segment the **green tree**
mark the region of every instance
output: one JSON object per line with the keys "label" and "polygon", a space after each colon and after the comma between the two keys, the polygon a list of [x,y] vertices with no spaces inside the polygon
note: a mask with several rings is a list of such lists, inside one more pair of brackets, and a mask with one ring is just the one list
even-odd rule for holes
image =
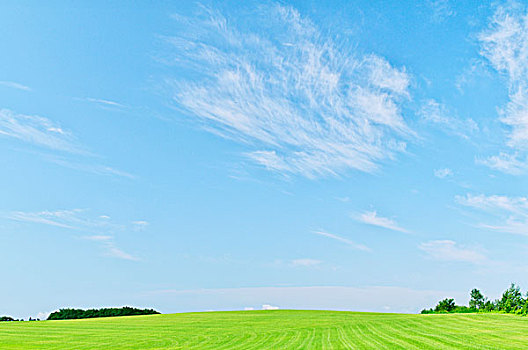
{"label": "green tree", "polygon": [[456,306],[453,298],[446,298],[438,302],[438,304],[435,308],[435,311],[438,312],[450,312],[454,310]]}
{"label": "green tree", "polygon": [[508,313],[514,313],[520,311],[523,307],[525,303],[525,299],[523,298],[519,287],[512,283],[510,287],[505,291],[503,293],[501,298],[497,304],[499,310],[504,311]]}
{"label": "green tree", "polygon": [[483,310],[488,311],[492,311],[496,310],[496,302],[493,302],[489,300],[486,300],[483,307]]}
{"label": "green tree", "polygon": [[486,301],[484,296],[478,289],[474,288],[475,289],[471,290],[470,295],[469,307],[473,309],[477,309],[479,310],[483,309]]}

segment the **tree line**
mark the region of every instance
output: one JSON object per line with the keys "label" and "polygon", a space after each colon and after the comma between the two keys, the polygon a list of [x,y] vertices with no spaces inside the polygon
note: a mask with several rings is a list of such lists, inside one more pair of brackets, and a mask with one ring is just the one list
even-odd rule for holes
{"label": "tree line", "polygon": [[423,314],[440,313],[462,313],[485,312],[498,312],[511,313],[523,315],[528,315],[528,292],[524,298],[519,287],[512,283],[508,289],[503,292],[501,298],[492,301],[485,297],[477,288],[471,289],[470,296],[469,306],[456,305],[453,298],[446,298],[438,302],[434,309],[424,309],[420,312]]}
{"label": "tree line", "polygon": [[[0,322],[12,322],[19,321],[21,322],[25,320],[23,319],[16,319],[12,317],[8,316],[0,316]],[[34,318],[29,317],[28,321],[40,321],[40,319],[38,318],[32,319]]]}
{"label": "tree line", "polygon": [[159,312],[153,309],[141,309],[129,307],[125,306],[127,307],[115,308],[87,309],[89,310],[67,308],[51,313],[46,320],[80,319],[88,318],[109,317],[127,316],[138,315],[144,315],[159,314]]}
{"label": "tree line", "polygon": [[18,321],[20,321],[9,316],[1,316],[0,318],[0,322],[5,322]]}

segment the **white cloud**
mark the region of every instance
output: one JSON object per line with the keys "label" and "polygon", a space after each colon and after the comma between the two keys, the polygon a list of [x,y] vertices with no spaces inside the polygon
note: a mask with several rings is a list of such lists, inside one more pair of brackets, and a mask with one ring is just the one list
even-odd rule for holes
{"label": "white cloud", "polygon": [[498,6],[490,21],[488,29],[479,35],[479,39],[481,44],[481,54],[487,59],[495,69],[507,75],[513,85],[522,84],[521,80],[525,77],[528,67],[528,46],[527,15],[524,7],[519,4],[513,4],[511,2],[509,6]]}
{"label": "white cloud", "polygon": [[24,222],[59,227],[65,229],[88,233],[90,234],[80,237],[84,239],[96,242],[104,249],[106,255],[122,259],[135,261],[139,259],[125,252],[116,246],[115,241],[115,232],[127,230],[127,226],[112,223],[109,217],[105,215],[93,216],[89,215],[88,210],[76,209],[70,210],[43,211],[39,212],[25,212],[17,211],[9,213],[6,217],[12,220]]}
{"label": "white cloud", "polygon": [[352,241],[337,235],[323,231],[314,231],[315,234],[330,238],[339,241],[348,245],[358,250],[360,250],[369,252],[372,250],[371,249],[364,245],[356,243]]}
{"label": "white cloud", "polygon": [[472,59],[469,64],[456,78],[455,85],[459,92],[462,94],[464,94],[468,88],[469,89],[478,85],[481,77],[489,77],[490,73],[485,64],[482,60],[478,59]]}
{"label": "white cloud", "polygon": [[135,180],[136,176],[128,172],[113,168],[109,166],[91,162],[87,161],[81,162],[75,161],[65,157],[45,155],[44,158],[49,161],[58,165],[71,169],[93,174],[105,176],[114,176],[126,178]]}
{"label": "white cloud", "polygon": [[108,241],[112,239],[114,237],[107,235],[94,235],[92,236],[88,236],[82,237],[89,240],[100,241]]}
{"label": "white cloud", "polygon": [[138,258],[130,254],[125,252],[116,246],[114,240],[114,236],[104,235],[96,235],[92,236],[86,236],[82,238],[94,241],[99,242],[104,249],[107,256],[114,257],[121,259],[134,261],[138,261]]}
{"label": "white cloud", "polygon": [[486,196],[482,194],[480,195],[474,195],[468,194],[465,196],[456,196],[455,198],[458,203],[475,208],[493,212],[501,211],[513,214],[522,215],[528,215],[528,199],[525,197],[512,197],[497,195]]}
{"label": "white cloud", "polygon": [[141,230],[145,228],[149,225],[149,222],[142,220],[136,220],[138,221],[133,221],[132,223],[134,226],[136,230]]}
{"label": "white cloud", "polygon": [[11,137],[46,148],[74,153],[81,153],[83,152],[73,139],[72,135],[50,120],[44,117],[19,114],[7,109],[0,109],[0,136]]}
{"label": "white cloud", "polygon": [[497,231],[523,235],[528,235],[528,220],[520,221],[515,220],[517,219],[512,218],[508,218],[501,224],[494,224],[496,225],[488,224],[480,224],[480,227],[488,229]]}
{"label": "white cloud", "polygon": [[19,83],[8,81],[0,81],[0,85],[3,86],[20,90],[29,91],[31,91],[31,88],[27,86],[23,85]]}
{"label": "white cloud", "polygon": [[251,311],[255,309],[252,307],[244,307],[244,311]]}
{"label": "white cloud", "polygon": [[310,267],[316,266],[321,264],[323,262],[322,261],[314,259],[306,258],[302,258],[304,259],[295,259],[291,262],[293,266]]}
{"label": "white cloud", "polygon": [[449,177],[451,177],[453,174],[452,170],[448,168],[443,168],[441,169],[435,169],[434,172],[434,176],[439,178],[442,179]]}
{"label": "white cloud", "polygon": [[459,246],[456,242],[449,240],[433,240],[435,241],[424,242],[419,245],[419,249],[427,253],[432,258],[437,260],[455,262],[465,262],[475,264],[481,264],[487,262],[487,257],[477,250]]}
{"label": "white cloud", "polygon": [[42,320],[46,320],[49,316],[52,313],[50,312],[39,312],[36,317],[38,319]]}
{"label": "white cloud", "polygon": [[205,9],[203,19],[192,19],[175,16],[182,26],[178,36],[167,38],[167,42],[175,49],[170,60],[179,67],[192,73],[192,80],[169,80],[177,107],[200,119],[208,131],[244,143],[251,149],[246,156],[268,169],[284,174],[298,174],[311,178],[330,175],[340,175],[351,169],[372,172],[384,161],[405,150],[407,140],[414,134],[407,125],[401,113],[401,104],[409,98],[409,76],[403,68],[395,68],[383,58],[375,55],[359,56],[353,52],[353,45],[319,30],[311,21],[301,16],[297,10],[287,6],[261,6],[262,16],[252,16],[251,24],[239,25],[236,18],[227,18],[211,10]]}
{"label": "white cloud", "polygon": [[507,147],[508,145],[514,152],[503,152],[498,156],[494,156],[485,161],[479,162],[498,170],[513,174],[524,174],[528,169],[528,159],[526,155],[528,148],[528,14],[525,6],[518,3],[509,3],[508,6],[499,6],[490,20],[489,28],[480,34],[481,54],[495,70],[503,74],[507,79],[509,94],[509,102],[500,112],[501,116],[500,120],[509,128]]}
{"label": "white cloud", "polygon": [[506,173],[514,175],[519,175],[524,174],[528,172],[528,155],[523,158],[517,152],[510,154],[504,152],[500,152],[499,155],[491,156],[486,159],[477,159],[475,163],[485,165],[493,169]]}
{"label": "white cloud", "polygon": [[42,211],[40,212],[24,212],[18,211],[12,212],[6,216],[12,220],[26,222],[49,225],[59,227],[71,229],[78,229],[77,224],[79,223],[76,219],[76,213],[81,212],[81,209],[74,209],[72,210]]}
{"label": "white cloud", "polygon": [[438,22],[436,23],[444,22],[448,18],[456,15],[456,13],[453,9],[449,1],[450,0],[428,0],[427,3],[432,10],[432,14],[431,18],[433,22]]}
{"label": "white cloud", "polygon": [[474,120],[470,119],[463,120],[456,117],[450,112],[446,106],[432,99],[431,99],[424,102],[418,112],[424,121],[437,126],[446,133],[468,139],[470,135],[479,130],[478,126]]}
{"label": "white cloud", "polygon": [[[528,235],[528,198],[524,197],[512,197],[496,195],[488,196],[482,195],[474,195],[468,194],[465,196],[455,196],[457,202],[465,206],[471,207],[479,210],[486,215],[487,223],[479,223],[478,226],[484,228],[497,231],[524,235]],[[493,221],[493,223],[488,222]]]}
{"label": "white cloud", "polygon": [[114,242],[112,241],[106,241],[104,245],[106,249],[106,255],[110,256],[111,257],[115,257],[121,259],[133,261],[139,261],[138,257],[133,256],[130,254],[125,252],[119,248],[115,246]]}
{"label": "white cloud", "polygon": [[379,216],[376,211],[367,211],[360,214],[353,214],[352,217],[356,220],[366,224],[385,228],[391,230],[407,233],[409,233],[409,231],[401,227],[393,220],[385,217]]}
{"label": "white cloud", "polygon": [[113,101],[105,99],[93,98],[85,98],[81,100],[84,100],[90,102],[91,102],[104,106],[111,107],[126,108],[126,106],[120,103]]}
{"label": "white cloud", "polygon": [[114,232],[120,230],[124,230],[126,227],[122,225],[115,224],[100,216],[94,217],[90,214],[89,210],[76,208],[78,209],[58,210],[52,211],[48,210],[36,212],[32,212],[14,211],[7,214],[7,218],[17,221],[41,224],[88,232]]}
{"label": "white cloud", "polygon": [[[100,175],[127,177],[132,179],[136,177],[129,173],[104,165],[98,164],[88,160],[87,156],[93,156],[80,145],[75,139],[71,132],[67,131],[51,120],[45,117],[20,114],[7,109],[0,109],[0,137],[10,137],[43,148],[63,152],[60,156],[57,152],[50,154],[34,152],[41,155],[45,160],[67,168],[73,169]],[[81,161],[71,159],[81,159]],[[69,153],[67,156],[64,152]]]}
{"label": "white cloud", "polygon": [[262,310],[278,310],[279,308],[278,306],[274,306],[267,304],[263,304],[262,306]]}

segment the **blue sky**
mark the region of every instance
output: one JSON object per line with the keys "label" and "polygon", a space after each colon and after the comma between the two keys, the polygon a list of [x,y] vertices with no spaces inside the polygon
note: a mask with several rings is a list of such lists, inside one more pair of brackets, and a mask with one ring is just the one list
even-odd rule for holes
{"label": "blue sky", "polygon": [[128,7],[97,1],[88,3],[19,1],[2,2],[0,16],[0,249],[4,262],[1,267],[0,313],[18,317],[41,316],[60,307],[143,306],[170,312],[280,307],[373,311],[416,312],[445,296],[466,303],[468,291],[476,286],[493,299],[513,281],[528,289],[526,251],[528,247],[528,8],[520,3],[500,2],[491,5],[440,0],[420,2],[345,1],[253,2],[136,2]]}

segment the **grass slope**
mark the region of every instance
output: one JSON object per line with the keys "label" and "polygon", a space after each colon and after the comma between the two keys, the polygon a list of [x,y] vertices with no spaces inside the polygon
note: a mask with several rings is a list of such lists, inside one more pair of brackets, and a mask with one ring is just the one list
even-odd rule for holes
{"label": "grass slope", "polygon": [[418,315],[315,311],[276,310],[271,311],[215,312],[122,317],[78,320],[0,323],[0,349],[216,349],[428,349],[522,349],[528,346],[528,318],[504,314],[462,314]]}

